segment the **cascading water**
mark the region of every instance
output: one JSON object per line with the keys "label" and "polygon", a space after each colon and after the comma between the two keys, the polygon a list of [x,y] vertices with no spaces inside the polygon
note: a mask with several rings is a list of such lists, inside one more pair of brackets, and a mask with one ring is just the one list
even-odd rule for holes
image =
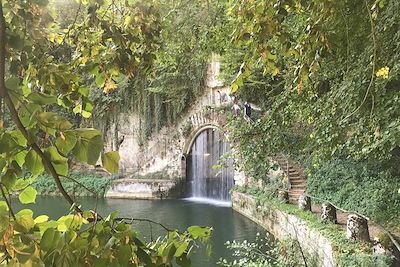
{"label": "cascading water", "polygon": [[229,201],[230,197],[229,190],[233,187],[234,179],[233,180],[234,174],[233,161],[230,155],[229,143],[224,142],[224,134],[215,129],[206,129],[198,135],[191,149],[191,151],[187,159],[187,176],[189,196],[196,198],[203,198],[224,201]]}

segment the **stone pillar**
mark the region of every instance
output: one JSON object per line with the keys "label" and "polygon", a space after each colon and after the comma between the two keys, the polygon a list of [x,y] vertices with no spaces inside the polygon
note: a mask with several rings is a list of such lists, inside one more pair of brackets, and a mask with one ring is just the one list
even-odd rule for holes
{"label": "stone pillar", "polygon": [[300,194],[298,201],[298,205],[299,209],[307,211],[311,211],[311,199],[306,194],[302,194],[301,196]]}
{"label": "stone pillar", "polygon": [[369,242],[370,240],[369,232],[368,227],[368,221],[364,218],[356,214],[350,214],[349,216],[348,214],[347,222],[346,235],[348,239],[353,240],[364,242]]}
{"label": "stone pillar", "polygon": [[322,209],[321,220],[324,221],[328,221],[332,222],[336,224],[337,222],[337,212],[335,207],[328,202],[326,202],[322,204]]}
{"label": "stone pillar", "polygon": [[278,193],[278,199],[285,203],[288,203],[289,201],[289,196],[287,191],[279,190]]}

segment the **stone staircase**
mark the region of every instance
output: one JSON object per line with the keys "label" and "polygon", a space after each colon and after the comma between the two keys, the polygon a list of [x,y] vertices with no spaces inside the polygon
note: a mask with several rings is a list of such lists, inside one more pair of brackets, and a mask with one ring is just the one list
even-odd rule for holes
{"label": "stone staircase", "polygon": [[307,185],[304,173],[301,170],[300,166],[284,156],[277,156],[273,159],[275,159],[283,172],[288,176],[289,182],[289,201],[294,204],[297,204],[299,196],[306,192]]}

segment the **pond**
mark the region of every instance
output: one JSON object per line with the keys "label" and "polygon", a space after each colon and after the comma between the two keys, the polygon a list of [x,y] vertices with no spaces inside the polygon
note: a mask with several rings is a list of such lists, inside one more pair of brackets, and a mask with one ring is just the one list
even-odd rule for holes
{"label": "pond", "polygon": [[[129,217],[150,219],[161,223],[170,228],[184,230],[191,225],[210,226],[214,229],[211,242],[213,247],[211,258],[207,258],[204,251],[204,248],[199,250],[192,258],[192,266],[197,267],[214,267],[219,258],[223,258],[232,259],[232,252],[225,248],[224,242],[235,240],[242,241],[246,240],[250,241],[254,241],[257,233],[266,234],[265,230],[245,217],[234,211],[230,206],[207,203],[202,203],[184,199],[170,200],[140,200],[118,199],[99,199],[97,204],[98,210],[101,214],[105,214],[115,210],[119,211],[121,217]],[[53,220],[68,212],[69,207],[63,198],[59,197],[38,196],[35,205],[24,205],[24,208],[30,208],[34,210],[34,216],[45,214],[49,215]],[[149,223],[139,222],[133,225],[145,241],[151,239],[151,233],[155,237],[166,234],[164,230],[154,225],[151,232],[148,224]],[[78,199],[85,209],[93,209],[97,201],[93,198],[82,198]]]}

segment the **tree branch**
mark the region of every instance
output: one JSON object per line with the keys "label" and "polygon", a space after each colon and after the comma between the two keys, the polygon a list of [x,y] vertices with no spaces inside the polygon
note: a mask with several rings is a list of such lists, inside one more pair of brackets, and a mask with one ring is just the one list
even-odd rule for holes
{"label": "tree branch", "polygon": [[[69,203],[71,206],[75,203],[65,190],[61,182],[58,174],[50,160],[48,159],[40,148],[34,141],[29,134],[27,130],[23,125],[20,119],[17,111],[8,93],[8,91],[5,85],[5,77],[6,39],[5,31],[6,29],[6,24],[3,12],[2,1],[0,0],[0,95],[4,100],[7,107],[10,113],[12,119],[18,129],[22,134],[32,148],[39,156],[41,158],[44,165],[53,177],[57,186],[57,187],[63,196]],[[75,204],[75,210],[78,212],[83,212],[78,208]]]}
{"label": "tree branch", "polygon": [[117,221],[122,221],[122,220],[126,221],[130,221],[130,225],[131,224],[134,222],[132,221],[147,222],[157,225],[158,225],[168,232],[173,232],[175,231],[181,234],[179,231],[170,229],[162,224],[160,223],[149,219],[135,218],[120,217],[115,219]]}
{"label": "tree branch", "polygon": [[10,213],[14,220],[16,219],[15,215],[12,209],[10,202],[8,200],[3,188],[3,184],[0,183],[0,190],[3,197],[9,209]]}

